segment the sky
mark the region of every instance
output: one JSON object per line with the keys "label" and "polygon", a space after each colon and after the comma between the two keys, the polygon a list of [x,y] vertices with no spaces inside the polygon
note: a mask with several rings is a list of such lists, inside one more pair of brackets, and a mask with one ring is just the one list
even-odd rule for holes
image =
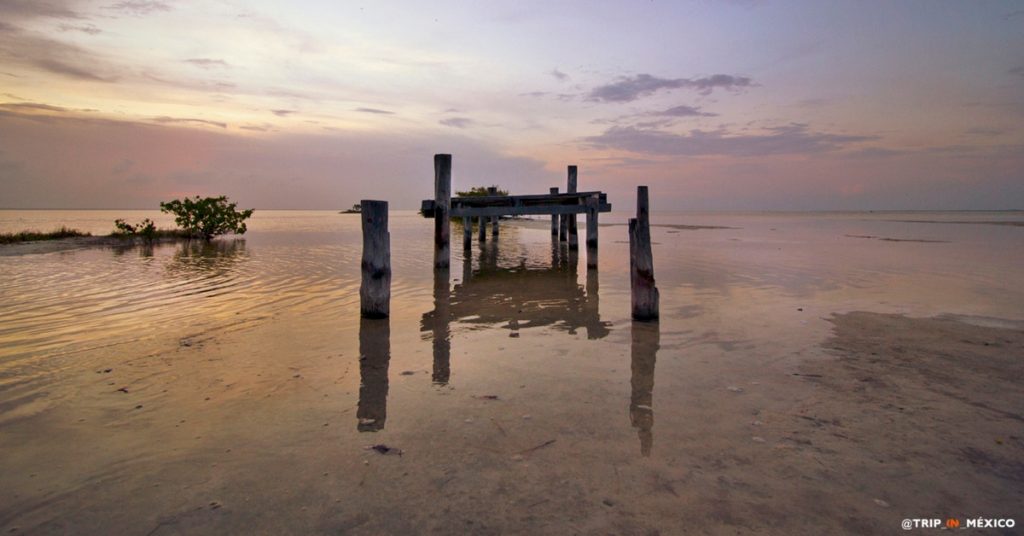
{"label": "sky", "polygon": [[245,206],[269,209],[339,209],[366,199],[385,199],[396,209],[412,209],[433,195],[433,154],[452,153],[454,190],[492,184],[522,195],[566,186],[566,165],[579,165],[580,191],[604,190],[617,210],[632,204],[636,184],[650,186],[653,210],[851,210],[1024,209],[1024,3],[1017,1],[624,1],[345,1],[0,0],[0,208],[157,208],[159,202],[190,195],[225,195]]}

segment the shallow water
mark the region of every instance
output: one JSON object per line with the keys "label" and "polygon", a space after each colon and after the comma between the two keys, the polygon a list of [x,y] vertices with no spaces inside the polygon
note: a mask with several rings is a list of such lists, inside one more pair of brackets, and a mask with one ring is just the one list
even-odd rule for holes
{"label": "shallow water", "polygon": [[[663,319],[652,325],[630,321],[625,213],[602,215],[599,270],[587,271],[584,256],[552,244],[546,221],[502,224],[502,235],[463,254],[457,224],[450,272],[432,272],[432,224],[411,212],[392,212],[390,224],[393,270],[391,319],[371,322],[358,318],[360,218],[331,212],[257,211],[244,238],[140,248],[93,248],[0,258],[0,503],[0,526],[38,532],[327,532],[525,532],[673,530],[673,502],[697,493],[681,475],[750,440],[749,416],[787,403],[787,387],[759,387],[791,373],[802,360],[826,358],[819,345],[830,333],[829,315],[852,310],[1024,320],[1024,226],[936,222],[1024,221],[1020,213],[653,214],[652,240]],[[0,211],[0,232],[65,225],[104,234],[115,217],[163,219],[153,211]],[[382,443],[403,450],[402,456],[382,455],[363,447]],[[606,503],[635,505],[625,518]]]}

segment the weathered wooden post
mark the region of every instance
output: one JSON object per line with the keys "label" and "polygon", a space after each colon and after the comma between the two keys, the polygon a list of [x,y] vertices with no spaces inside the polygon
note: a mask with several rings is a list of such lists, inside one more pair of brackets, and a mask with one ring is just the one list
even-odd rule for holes
{"label": "weathered wooden post", "polygon": [[[570,249],[578,249],[577,216],[571,213],[568,217],[567,229],[568,235],[568,243]],[[567,193],[577,193],[577,165],[568,165]]]}
{"label": "weathered wooden post", "polygon": [[659,293],[655,284],[650,234],[649,215],[649,199],[647,186],[638,186],[637,193],[637,218],[629,219],[630,263],[630,271],[632,306],[632,317],[637,320],[656,320],[659,315]]}
{"label": "weathered wooden post", "polygon": [[[494,216],[491,218],[492,230],[492,236],[496,238],[499,236],[499,224],[500,216]],[[488,187],[488,196],[498,196],[497,187]]]}
{"label": "weathered wooden post", "polygon": [[586,238],[587,254],[587,269],[596,269],[598,266],[598,219],[600,199],[599,194],[595,194],[586,200],[587,211],[586,216],[586,222],[587,234]]}
{"label": "weathered wooden post", "polygon": [[464,216],[462,219],[463,227],[463,245],[464,249],[471,249],[472,243],[472,218],[468,216]]}
{"label": "weathered wooden post", "polygon": [[568,228],[569,214],[561,214],[560,216],[556,216],[559,218],[559,230],[558,232],[559,242],[567,242],[568,238]]}
{"label": "weathered wooden post", "polygon": [[[558,229],[559,215],[551,215],[551,235],[557,237],[558,235]],[[559,187],[551,187],[549,190],[550,194],[554,195],[558,195]]]}
{"label": "weathered wooden post", "polygon": [[383,318],[389,315],[391,273],[390,240],[388,229],[388,205],[387,201],[361,200],[361,209],[363,244],[361,268],[362,275],[360,291],[361,315],[367,318]]}
{"label": "weathered wooden post", "polygon": [[435,269],[442,268],[448,268],[450,264],[450,228],[451,178],[451,164],[452,158],[450,154],[435,154],[434,158],[435,174],[435,201],[434,210],[435,232],[435,252],[434,265]]}
{"label": "weathered wooden post", "polygon": [[488,217],[486,216],[480,216],[477,218],[479,227],[478,230],[478,240],[481,242],[486,242],[486,225]]}

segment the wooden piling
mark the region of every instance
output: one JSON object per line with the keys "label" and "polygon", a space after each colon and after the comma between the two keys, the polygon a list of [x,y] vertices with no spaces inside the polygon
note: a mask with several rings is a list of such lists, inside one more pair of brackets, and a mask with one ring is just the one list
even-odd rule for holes
{"label": "wooden piling", "polygon": [[435,176],[435,201],[434,210],[435,232],[435,249],[434,268],[448,268],[450,264],[450,223],[449,218],[451,202],[451,168],[452,158],[450,154],[435,154],[434,158]]}
{"label": "wooden piling", "polygon": [[[559,215],[551,215],[551,235],[557,237],[558,235],[558,229]],[[559,187],[551,187],[549,190],[550,194],[555,195],[559,193]]]}
{"label": "wooden piling", "polygon": [[463,227],[463,245],[464,249],[471,249],[472,243],[472,218],[465,215],[462,219]]}
{"label": "wooden piling", "polygon": [[488,217],[484,216],[480,216],[477,218],[478,222],[478,240],[482,243],[487,241],[486,233],[486,225]]}
{"label": "wooden piling", "polygon": [[[499,223],[500,217],[498,216],[491,217],[492,232],[492,236],[496,238],[499,236]],[[488,188],[488,196],[494,196],[498,195],[497,188],[493,186]]]}
{"label": "wooden piling", "polygon": [[655,283],[649,221],[649,203],[648,190],[646,186],[639,186],[637,192],[637,218],[629,219],[630,267],[632,317],[637,320],[656,320],[659,315],[659,293]]}
{"label": "wooden piling", "polygon": [[587,232],[586,240],[587,254],[587,269],[596,269],[598,266],[598,230],[599,198],[595,195],[587,200],[586,226]]}
{"label": "wooden piling", "polygon": [[388,205],[387,201],[361,200],[361,209],[363,244],[361,268],[362,275],[360,291],[361,315],[367,318],[383,318],[389,316],[391,273],[390,240],[388,229]]}
{"label": "wooden piling", "polygon": [[[575,214],[571,214],[567,216],[567,225],[568,243],[570,249],[578,249],[577,219]],[[568,193],[577,193],[577,165],[568,165],[567,190]]]}

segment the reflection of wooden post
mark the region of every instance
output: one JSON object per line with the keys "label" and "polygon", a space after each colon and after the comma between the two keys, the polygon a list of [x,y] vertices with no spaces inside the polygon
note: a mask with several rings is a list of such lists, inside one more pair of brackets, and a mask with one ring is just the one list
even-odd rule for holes
{"label": "reflection of wooden post", "polygon": [[655,365],[660,343],[660,330],[657,323],[648,323],[634,322],[632,326],[631,363],[631,397],[629,409],[631,425],[637,430],[642,456],[646,457],[650,455],[653,444],[653,396]]}
{"label": "reflection of wooden post", "polygon": [[387,400],[389,385],[388,371],[390,358],[390,319],[379,320],[362,318],[360,322],[359,341],[359,361],[360,383],[357,410],[357,431],[362,432],[374,432],[384,429],[387,412]]}
{"label": "reflection of wooden post", "polygon": [[472,220],[470,216],[465,216],[462,218],[463,226],[463,245],[464,249],[470,249],[472,244]]}
{"label": "reflection of wooden post", "polygon": [[383,318],[389,315],[391,273],[390,258],[390,241],[388,229],[388,205],[387,201],[362,200],[360,205],[362,222],[363,246],[361,268],[362,275],[360,291],[361,315],[369,318]]}
{"label": "reflection of wooden post", "polygon": [[[578,249],[577,216],[571,213],[568,217],[567,229],[568,235],[568,242],[570,249]],[[567,189],[568,193],[577,193],[577,166],[571,164],[568,168],[568,187]]]}
{"label": "reflection of wooden post", "polygon": [[639,320],[653,320],[659,317],[659,293],[655,283],[653,268],[653,258],[651,246],[649,219],[649,207],[648,190],[646,186],[639,186],[637,190],[637,218],[629,219],[630,259],[630,272],[632,304],[632,318]]}
{"label": "reflection of wooden post", "polygon": [[598,224],[599,204],[600,202],[598,194],[588,198],[586,202],[587,208],[587,217],[586,222],[587,234],[586,238],[587,254],[587,269],[596,269],[598,266]]}
{"label": "reflection of wooden post", "polygon": [[450,376],[450,350],[451,346],[450,337],[450,293],[449,272],[445,270],[435,270],[434,275],[434,305],[432,331],[433,361],[432,380],[434,384],[444,385],[448,383]]}
{"label": "reflection of wooden post", "polygon": [[[492,230],[492,236],[496,238],[499,236],[499,216],[491,216]],[[488,187],[488,196],[497,196],[497,187]]]}
{"label": "reflection of wooden post", "polygon": [[[559,215],[551,215],[551,235],[558,237],[558,229]],[[558,194],[558,187],[551,187],[549,191],[552,195]]]}
{"label": "reflection of wooden post", "polygon": [[451,155],[437,153],[434,157],[435,175],[435,203],[434,207],[435,233],[435,249],[434,268],[448,268],[450,263],[450,223],[449,218],[451,202],[451,166],[452,160]]}

